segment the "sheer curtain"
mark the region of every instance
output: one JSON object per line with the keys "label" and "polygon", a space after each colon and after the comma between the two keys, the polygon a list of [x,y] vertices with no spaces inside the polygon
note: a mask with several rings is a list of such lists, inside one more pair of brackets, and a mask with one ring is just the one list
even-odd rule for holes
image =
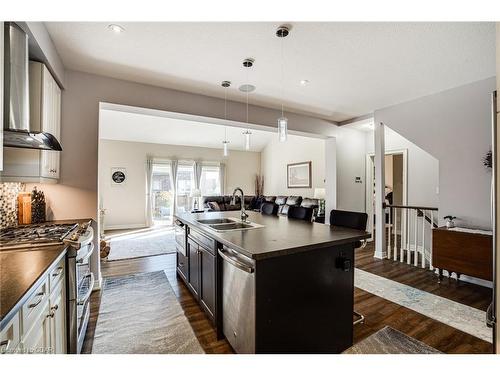
{"label": "sheer curtain", "polygon": [[195,176],[194,185],[195,189],[199,189],[201,188],[200,185],[202,173],[202,162],[200,161],[195,161],[194,164],[194,178]]}
{"label": "sheer curtain", "polygon": [[221,195],[224,195],[225,193],[225,171],[226,167],[224,163],[220,163],[219,167],[219,171],[220,185]]}
{"label": "sheer curtain", "polygon": [[145,167],[146,173],[146,225],[149,227],[153,225],[152,202],[152,185],[153,163],[153,158],[149,154],[146,158],[146,169]]}
{"label": "sheer curtain", "polygon": [[176,213],[177,205],[177,201],[176,197],[177,191],[177,176],[178,164],[178,160],[171,160],[170,164],[171,168],[171,174],[172,178],[174,195],[173,204],[173,211],[174,215]]}

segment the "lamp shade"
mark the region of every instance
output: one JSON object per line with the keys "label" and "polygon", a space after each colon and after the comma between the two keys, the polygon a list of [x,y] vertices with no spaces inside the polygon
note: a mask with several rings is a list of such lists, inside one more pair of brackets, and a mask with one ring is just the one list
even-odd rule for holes
{"label": "lamp shade", "polygon": [[196,198],[201,197],[201,190],[199,189],[193,189],[191,193],[191,197]]}
{"label": "lamp shade", "polygon": [[326,195],[326,193],[325,188],[315,188],[314,193],[314,198],[317,199],[325,199]]}

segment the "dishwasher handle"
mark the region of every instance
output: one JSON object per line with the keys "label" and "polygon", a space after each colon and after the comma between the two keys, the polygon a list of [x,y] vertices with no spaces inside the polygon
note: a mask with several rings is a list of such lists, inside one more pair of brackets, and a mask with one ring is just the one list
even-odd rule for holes
{"label": "dishwasher handle", "polygon": [[251,266],[240,261],[238,258],[231,255],[223,250],[218,250],[219,255],[226,261],[232,265],[243,271],[249,273],[253,273],[255,269]]}

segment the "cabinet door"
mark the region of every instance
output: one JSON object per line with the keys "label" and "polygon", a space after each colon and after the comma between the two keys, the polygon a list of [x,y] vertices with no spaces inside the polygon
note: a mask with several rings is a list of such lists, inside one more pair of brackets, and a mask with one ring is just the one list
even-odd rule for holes
{"label": "cabinet door", "polygon": [[200,300],[203,307],[213,320],[215,316],[216,296],[216,267],[216,257],[213,255],[206,249],[200,246],[200,276],[201,280],[200,295]]}
{"label": "cabinet door", "polygon": [[45,304],[30,330],[24,337],[23,342],[23,348],[26,353],[39,354],[51,353],[50,334],[50,326],[49,305],[48,300]]}
{"label": "cabinet door", "polygon": [[[60,140],[60,135],[61,91],[58,85],[46,67],[43,65],[42,80],[42,102],[41,115],[42,123],[41,125],[42,131],[47,132],[51,134]],[[60,153],[57,151],[41,151],[41,176],[48,178],[59,178],[59,163]]]}
{"label": "cabinet door", "polygon": [[66,308],[65,303],[65,297],[63,285],[64,285],[64,279],[50,297],[50,344],[54,354],[63,354],[67,352],[66,343],[66,316],[65,312]]}
{"label": "cabinet door", "polygon": [[200,279],[199,281],[199,247],[197,243],[188,238],[187,247],[187,252],[189,259],[189,276],[188,281],[189,285],[197,298],[199,294]]}

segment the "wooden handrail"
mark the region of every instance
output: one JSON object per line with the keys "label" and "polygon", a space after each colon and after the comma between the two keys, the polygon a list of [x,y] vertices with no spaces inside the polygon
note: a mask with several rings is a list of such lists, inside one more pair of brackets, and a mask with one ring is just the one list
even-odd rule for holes
{"label": "wooden handrail", "polygon": [[423,210],[438,211],[438,208],[432,207],[413,206],[395,205],[388,205],[384,203],[383,204],[383,208],[399,208],[410,209]]}

